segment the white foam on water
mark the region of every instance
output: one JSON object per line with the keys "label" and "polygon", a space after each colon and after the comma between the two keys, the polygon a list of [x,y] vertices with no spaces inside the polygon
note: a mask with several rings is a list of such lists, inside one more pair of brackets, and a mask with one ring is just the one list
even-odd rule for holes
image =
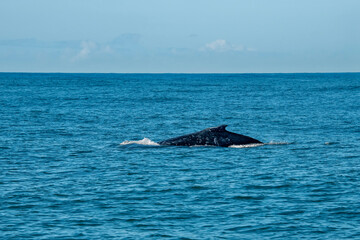
{"label": "white foam on water", "polygon": [[140,145],[155,146],[159,146],[159,144],[153,141],[148,138],[143,138],[145,139],[134,141],[130,141],[126,140],[119,144],[122,145],[136,144]]}
{"label": "white foam on water", "polygon": [[267,145],[287,145],[291,143],[285,142],[272,142],[272,141],[268,143],[260,143],[250,144],[238,145],[234,145],[228,146],[231,148],[249,148],[262,146]]}
{"label": "white foam on water", "polygon": [[236,145],[232,145],[228,147],[230,148],[249,148],[261,146],[266,145],[262,143],[254,143],[256,144],[252,144]]}
{"label": "white foam on water", "polygon": [[268,143],[264,143],[267,145],[287,145],[292,143],[284,142],[274,142],[272,141]]}

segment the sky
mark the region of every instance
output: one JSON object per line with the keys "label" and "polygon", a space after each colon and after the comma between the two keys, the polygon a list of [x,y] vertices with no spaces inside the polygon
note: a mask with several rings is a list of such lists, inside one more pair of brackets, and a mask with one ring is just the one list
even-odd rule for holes
{"label": "sky", "polygon": [[286,72],[360,72],[360,0],[201,0],[39,0],[0,0],[0,72],[77,72],[132,73],[245,73]]}

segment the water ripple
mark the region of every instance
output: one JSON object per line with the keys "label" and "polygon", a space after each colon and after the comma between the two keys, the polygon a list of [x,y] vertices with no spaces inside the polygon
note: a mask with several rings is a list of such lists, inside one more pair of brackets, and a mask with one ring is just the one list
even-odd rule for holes
{"label": "water ripple", "polygon": [[[0,74],[0,101],[2,109],[0,116],[0,233],[0,239],[242,239],[358,239],[360,235],[359,225],[360,219],[360,158],[358,153],[360,137],[357,124],[359,117],[358,93],[360,74],[252,74],[180,75],[55,74]],[[170,135],[175,136],[225,123],[231,126],[233,131],[253,136],[267,144],[247,148],[183,147],[158,147],[156,141]]]}

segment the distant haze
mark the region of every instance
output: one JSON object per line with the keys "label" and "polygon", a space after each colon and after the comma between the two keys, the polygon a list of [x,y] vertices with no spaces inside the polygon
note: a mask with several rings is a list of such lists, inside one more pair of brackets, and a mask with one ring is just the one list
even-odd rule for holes
{"label": "distant haze", "polygon": [[360,0],[305,0],[301,1],[289,0],[253,0],[249,1],[237,0],[198,0],[194,1],[184,0],[60,0],[1,0],[0,5],[0,72],[7,72],[143,72],[174,73],[264,72],[360,72]]}

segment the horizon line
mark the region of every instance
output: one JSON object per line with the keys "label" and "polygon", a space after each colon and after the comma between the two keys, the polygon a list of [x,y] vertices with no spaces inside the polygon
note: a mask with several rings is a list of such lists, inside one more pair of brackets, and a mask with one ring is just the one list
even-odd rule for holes
{"label": "horizon line", "polygon": [[279,72],[61,72],[53,71],[48,72],[26,71],[22,71],[4,72],[0,71],[0,74],[7,73],[15,73],[36,74],[316,74],[337,73],[360,73],[360,71],[345,71],[335,72],[337,71],[331,72]]}

